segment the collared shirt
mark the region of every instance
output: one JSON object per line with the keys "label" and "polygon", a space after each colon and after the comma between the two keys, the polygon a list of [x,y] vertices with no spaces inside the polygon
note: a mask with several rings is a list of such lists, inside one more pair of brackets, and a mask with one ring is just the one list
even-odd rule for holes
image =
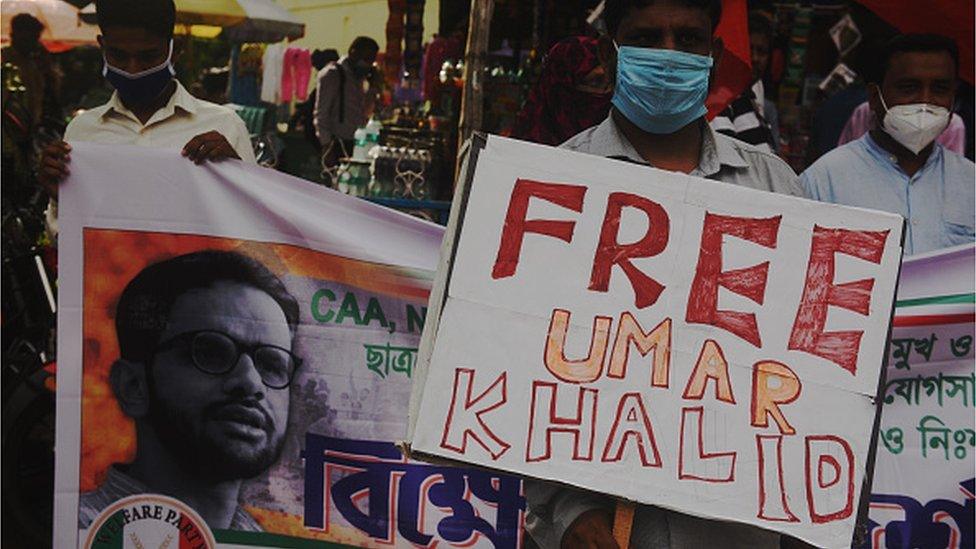
{"label": "collared shirt", "polygon": [[[82,493],[79,498],[79,528],[84,529],[88,528],[103,510],[115,502],[127,496],[142,494],[152,492],[147,486],[121,471],[116,464],[108,469],[105,481],[95,491]],[[253,517],[238,505],[235,511],[229,530],[259,532],[263,530]]]}
{"label": "collared shirt", "polygon": [[[636,509],[630,543],[632,547],[643,549],[696,549],[704,547],[715,547],[751,549],[779,549],[780,540],[778,534],[747,525],[699,518],[654,506],[642,505]],[[730,137],[719,134],[703,123],[703,142],[698,166],[690,175],[746,186],[752,188],[797,196],[804,196],[795,174],[787,164],[777,157]],[[602,509],[613,512],[614,501],[607,496],[567,488],[551,483],[530,480],[524,483],[524,492],[527,500],[526,527],[540,547],[559,547],[566,531],[579,516],[588,511]],[[582,132],[561,146],[570,150],[646,164],[610,116],[599,125]]]}
{"label": "collared shirt", "polygon": [[[177,88],[165,106],[160,109],[144,124],[121,102],[116,91],[106,104],[84,112],[73,119],[65,129],[64,140],[68,142],[76,141],[106,144],[129,145],[182,149],[190,140],[198,135],[214,130],[224,136],[243,161],[256,164],[256,158],[252,147],[249,133],[242,119],[232,109],[193,97],[178,80]],[[53,234],[57,234],[57,201],[52,199],[46,212],[47,229]]]}
{"label": "collared shirt", "polygon": [[345,56],[340,62],[328,65],[319,72],[317,78],[317,93],[314,111],[314,120],[317,138],[324,145],[329,144],[334,137],[343,140],[353,140],[356,129],[367,125],[367,100],[366,81],[354,73],[352,60]]}
{"label": "collared shirt", "polygon": [[[779,157],[725,135],[716,132],[704,123],[702,133],[703,139],[698,167],[689,174],[691,175],[762,190],[802,197],[806,196],[793,170]],[[561,146],[567,149],[607,157],[624,159],[643,164],[647,164],[620,130],[611,115],[600,124],[577,135]]]}
{"label": "collared shirt", "polygon": [[869,133],[859,139],[831,151],[808,168],[801,176],[801,182],[812,198],[826,202],[875,209],[902,215],[906,220],[905,253],[911,255],[956,245],[974,242],[974,190],[976,180],[973,162],[936,144],[924,166],[911,177],[898,166],[896,157],[876,143]]}
{"label": "collared shirt", "polygon": [[116,91],[107,104],[84,112],[71,121],[65,132],[64,141],[85,141],[106,144],[131,145],[180,149],[195,136],[214,130],[223,135],[244,162],[256,163],[250,137],[243,120],[231,109],[195,98],[177,81],[176,90],[167,103],[144,124],[127,108],[123,105]]}

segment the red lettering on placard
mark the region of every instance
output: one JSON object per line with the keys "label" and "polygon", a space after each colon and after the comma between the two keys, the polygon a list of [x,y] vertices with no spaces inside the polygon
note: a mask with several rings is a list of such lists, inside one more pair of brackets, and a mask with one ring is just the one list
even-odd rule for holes
{"label": "red lettering on placard", "polygon": [[[805,474],[807,503],[811,519],[814,523],[820,524],[844,519],[853,514],[855,489],[854,480],[854,455],[846,440],[832,435],[806,436]],[[844,506],[838,509],[822,509],[822,503],[818,503],[816,495],[828,492],[834,492],[823,498],[829,501],[844,501]],[[825,467],[830,467],[831,479],[825,476]],[[833,454],[840,454],[843,461]],[[816,478],[816,487],[813,485]]]}
{"label": "red lettering on placard", "polygon": [[671,351],[671,319],[667,318],[662,321],[649,333],[645,333],[640,325],[630,312],[624,312],[621,316],[611,353],[607,376],[611,378],[621,379],[626,376],[630,353],[630,344],[633,343],[642,357],[653,351],[651,366],[651,385],[655,387],[668,388]]}
{"label": "red lettering on placard", "polygon": [[786,419],[780,408],[780,404],[787,404],[796,400],[800,395],[802,388],[802,384],[798,376],[786,365],[775,361],[762,361],[755,364],[753,368],[752,382],[751,425],[757,427],[768,427],[768,416],[772,415],[782,433],[788,435],[795,434],[795,430]]}
{"label": "red lettering on placard", "polygon": [[849,310],[865,316],[869,315],[871,295],[874,283],[873,278],[835,284],[835,253],[841,253],[880,265],[889,231],[855,231],[814,226],[813,236],[805,284],[788,345],[789,350],[800,350],[831,361],[852,374],[856,374],[857,359],[863,330],[824,332],[827,319],[828,307],[833,306]]}
{"label": "red lettering on placard", "polygon": [[[778,522],[796,522],[800,521],[789,508],[784,479],[782,457],[783,435],[756,435],[759,473],[759,509],[757,517],[763,520]],[[773,454],[772,462],[768,459],[769,454]],[[771,499],[766,494],[779,496]],[[769,447],[775,446],[774,450]]]}
{"label": "red lettering on placard", "polygon": [[618,405],[615,419],[605,446],[602,458],[602,462],[616,462],[621,461],[625,449],[630,441],[636,444],[642,465],[648,467],[661,467],[662,463],[651,422],[647,413],[640,393],[633,392],[622,395]]}
{"label": "red lettering on placard", "polygon": [[553,203],[578,213],[582,211],[586,186],[542,182],[523,179],[518,179],[513,189],[502,232],[499,248],[492,272],[492,278],[497,279],[508,277],[515,274],[520,257],[523,240],[526,232],[554,237],[569,243],[572,239],[576,221],[558,220],[526,219],[530,199],[533,197]]}
{"label": "red lettering on placard", "polygon": [[[737,457],[737,452],[726,452],[706,453],[704,445],[703,407],[682,408],[681,427],[679,449],[679,479],[689,479],[715,483],[724,483],[735,482],[735,465]],[[697,436],[690,433],[689,429],[694,429],[694,422],[697,422]],[[686,449],[686,439],[691,439],[690,450]],[[713,470],[718,473],[710,476],[704,471]],[[688,415],[694,416],[690,422],[686,422]]]}
{"label": "red lettering on placard", "polygon": [[567,434],[573,438],[573,460],[582,461],[592,461],[598,394],[596,389],[579,388],[575,415],[568,417],[559,416],[556,411],[556,403],[558,383],[535,381],[532,388],[528,434],[526,446],[526,462],[534,462],[548,460],[551,456],[552,436],[558,433]]}
{"label": "red lettering on placard", "polygon": [[[620,267],[630,282],[635,294],[635,306],[640,309],[654,304],[664,290],[664,286],[641,271],[631,263],[632,259],[651,257],[660,254],[667,246],[669,235],[669,216],[661,205],[646,198],[628,193],[617,192],[610,194],[598,246],[594,258],[589,289],[601,292],[608,291],[612,267],[616,265]],[[648,219],[648,229],[644,236],[636,242],[623,245],[617,241],[623,207],[635,208],[645,213]]]}
{"label": "red lettering on placard", "polygon": [[760,305],[763,305],[769,265],[768,261],[750,267],[726,271],[722,271],[722,247],[724,236],[729,235],[752,242],[771,249],[776,248],[781,215],[770,218],[749,218],[719,215],[706,212],[702,233],[698,263],[691,288],[686,311],[686,322],[712,325],[728,331],[757,347],[761,347],[761,338],[755,315],[738,311],[718,309],[719,286],[745,297]]}
{"label": "red lettering on placard", "polygon": [[602,373],[604,359],[608,345],[612,319],[608,317],[596,316],[593,323],[589,353],[586,358],[575,360],[568,360],[565,355],[565,342],[567,335],[571,313],[561,309],[555,309],[552,314],[546,342],[546,346],[544,354],[544,363],[546,367],[556,378],[569,383],[587,383],[597,380]]}
{"label": "red lettering on placard", "polygon": [[473,392],[475,371],[471,369],[457,368],[455,374],[452,397],[442,436],[441,447],[466,455],[468,439],[472,438],[490,454],[493,460],[497,460],[510,448],[509,444],[494,433],[484,421],[484,415],[504,405],[507,401],[507,373],[503,373],[486,389],[478,397],[472,398]]}
{"label": "red lettering on placard", "polygon": [[720,346],[713,340],[708,339],[704,343],[694,369],[688,381],[682,397],[688,400],[701,400],[708,380],[712,378],[715,382],[715,396],[718,400],[732,404],[736,403],[731,385],[728,368],[728,363]]}

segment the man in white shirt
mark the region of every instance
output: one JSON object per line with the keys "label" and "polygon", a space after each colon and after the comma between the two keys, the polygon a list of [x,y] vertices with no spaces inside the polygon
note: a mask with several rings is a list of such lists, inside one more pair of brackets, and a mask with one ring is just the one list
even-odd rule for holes
{"label": "man in white shirt", "polygon": [[[175,78],[172,65],[175,6],[173,0],[96,0],[96,6],[101,34],[98,39],[105,61],[104,75],[116,90],[108,103],[79,115],[66,128],[65,141],[91,141],[100,143],[181,149],[183,156],[197,163],[233,158],[255,163],[248,132],[242,120],[231,109],[194,98]],[[49,145],[42,151],[37,180],[55,197],[58,185],[69,173],[70,145],[62,140]]]}
{"label": "man in white shirt", "polygon": [[352,154],[354,134],[357,128],[365,126],[368,120],[368,80],[379,49],[377,42],[369,37],[359,36],[352,42],[347,55],[336,63],[325,66],[319,73],[317,79],[317,96],[313,115],[316,134],[326,154],[327,165],[332,165],[338,161],[339,157]]}

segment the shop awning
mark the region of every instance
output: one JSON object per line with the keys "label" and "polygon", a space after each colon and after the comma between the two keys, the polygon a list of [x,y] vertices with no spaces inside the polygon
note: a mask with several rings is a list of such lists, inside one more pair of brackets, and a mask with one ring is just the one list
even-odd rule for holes
{"label": "shop awning", "polygon": [[[275,42],[285,39],[297,39],[304,35],[305,25],[286,9],[273,0],[176,0],[177,15],[176,20],[178,31],[201,36],[216,35],[207,29],[221,28],[228,39],[235,42]],[[90,16],[95,14],[95,4],[91,4],[81,12]]]}

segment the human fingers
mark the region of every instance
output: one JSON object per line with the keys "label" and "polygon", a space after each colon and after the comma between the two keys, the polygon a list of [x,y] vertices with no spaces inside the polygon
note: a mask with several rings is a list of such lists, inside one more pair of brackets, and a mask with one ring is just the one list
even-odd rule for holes
{"label": "human fingers", "polygon": [[212,161],[216,161],[228,158],[239,158],[236,152],[230,144],[221,136],[221,140],[214,142],[215,144],[208,154],[208,159]]}
{"label": "human fingers", "polygon": [[58,183],[70,173],[66,160],[58,157],[48,156],[42,158],[38,171],[40,176],[44,177],[46,183]]}
{"label": "human fingers", "polygon": [[189,140],[180,153],[192,161],[196,162],[200,154],[202,148],[205,146],[208,139],[208,134],[204,133],[196,136]]}

